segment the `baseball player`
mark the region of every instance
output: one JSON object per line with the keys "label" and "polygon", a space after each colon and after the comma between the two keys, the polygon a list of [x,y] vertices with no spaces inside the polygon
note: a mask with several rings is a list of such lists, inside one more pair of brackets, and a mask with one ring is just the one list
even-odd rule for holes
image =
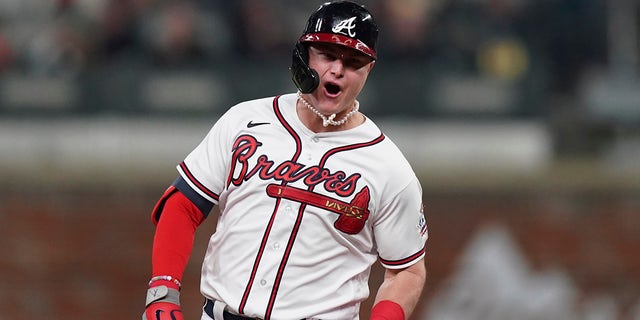
{"label": "baseball player", "polygon": [[205,297],[201,320],[255,319],[359,319],[360,303],[369,296],[368,280],[372,265],[378,260],[385,268],[384,281],[377,290],[370,319],[405,319],[410,316],[420,296],[426,277],[424,261],[427,227],[423,211],[421,186],[408,162],[390,139],[383,134],[373,121],[360,112],[358,97],[376,61],[377,23],[363,6],[349,2],[324,3],[309,18],[305,29],[293,49],[291,75],[298,92],[239,103],[222,115],[202,141],[177,167],[179,175],[159,200],[152,212],[152,219],[156,226],[152,256],[152,272],[143,320],[183,319],[179,302],[180,281],[192,249],[195,230],[206,218],[215,204],[220,208],[216,232],[211,236],[202,266],[200,290]]}

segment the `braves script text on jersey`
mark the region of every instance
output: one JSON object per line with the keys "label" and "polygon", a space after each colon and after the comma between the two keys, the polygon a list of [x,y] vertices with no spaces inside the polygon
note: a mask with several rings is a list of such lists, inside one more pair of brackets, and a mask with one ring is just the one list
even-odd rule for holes
{"label": "braves script text on jersey", "polygon": [[368,279],[371,266],[377,259],[387,268],[403,268],[411,265],[424,257],[427,232],[423,211],[421,187],[411,167],[391,140],[369,119],[356,128],[337,132],[315,133],[305,127],[296,114],[296,94],[286,95],[243,102],[233,107],[220,118],[206,137],[178,166],[180,176],[174,185],[196,203],[218,205],[221,211],[215,234],[211,237],[202,268],[201,292],[209,299],[224,301],[231,311],[253,317],[283,319],[317,318],[322,319],[358,319],[359,303],[369,296]]}

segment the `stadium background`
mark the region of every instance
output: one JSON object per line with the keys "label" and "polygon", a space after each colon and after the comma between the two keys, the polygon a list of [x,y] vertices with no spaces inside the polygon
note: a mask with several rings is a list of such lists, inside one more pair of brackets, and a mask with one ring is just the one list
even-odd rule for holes
{"label": "stadium background", "polygon": [[[375,12],[381,26],[380,59],[361,98],[364,111],[381,125],[407,155],[422,179],[430,232],[427,259],[429,280],[414,319],[640,319],[640,18],[640,1],[634,0],[372,0],[363,2]],[[0,256],[0,319],[136,319],[141,315],[148,276],[153,227],[148,219],[151,207],[176,174],[173,167],[199,141],[217,117],[230,105],[242,100],[293,91],[287,72],[291,48],[308,14],[320,1],[279,1],[60,0],[4,0],[0,2],[0,233],[2,237]],[[202,299],[197,291],[199,268],[208,234],[215,229],[215,219],[210,219],[197,233],[196,247],[184,279],[183,302],[186,317],[196,320]],[[381,270],[376,266],[371,282],[380,282]]]}

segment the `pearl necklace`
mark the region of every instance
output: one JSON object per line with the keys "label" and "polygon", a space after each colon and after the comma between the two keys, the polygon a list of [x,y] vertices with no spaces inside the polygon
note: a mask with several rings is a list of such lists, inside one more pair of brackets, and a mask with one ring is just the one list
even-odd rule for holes
{"label": "pearl necklace", "polygon": [[323,127],[327,127],[328,125],[339,126],[343,124],[353,115],[358,112],[359,108],[359,103],[356,99],[353,109],[348,113],[339,121],[335,121],[336,114],[334,113],[327,117],[319,111],[303,98],[301,93],[299,90],[297,93],[298,97],[306,107],[322,119],[323,123]]}

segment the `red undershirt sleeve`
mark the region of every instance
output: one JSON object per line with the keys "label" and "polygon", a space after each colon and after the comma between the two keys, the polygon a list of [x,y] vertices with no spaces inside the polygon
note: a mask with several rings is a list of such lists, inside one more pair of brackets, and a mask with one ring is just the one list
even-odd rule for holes
{"label": "red undershirt sleeve", "polygon": [[192,250],[196,228],[204,221],[205,217],[199,209],[185,195],[178,191],[172,193],[165,199],[161,214],[158,221],[153,242],[152,259],[152,276],[168,275],[181,280]]}

